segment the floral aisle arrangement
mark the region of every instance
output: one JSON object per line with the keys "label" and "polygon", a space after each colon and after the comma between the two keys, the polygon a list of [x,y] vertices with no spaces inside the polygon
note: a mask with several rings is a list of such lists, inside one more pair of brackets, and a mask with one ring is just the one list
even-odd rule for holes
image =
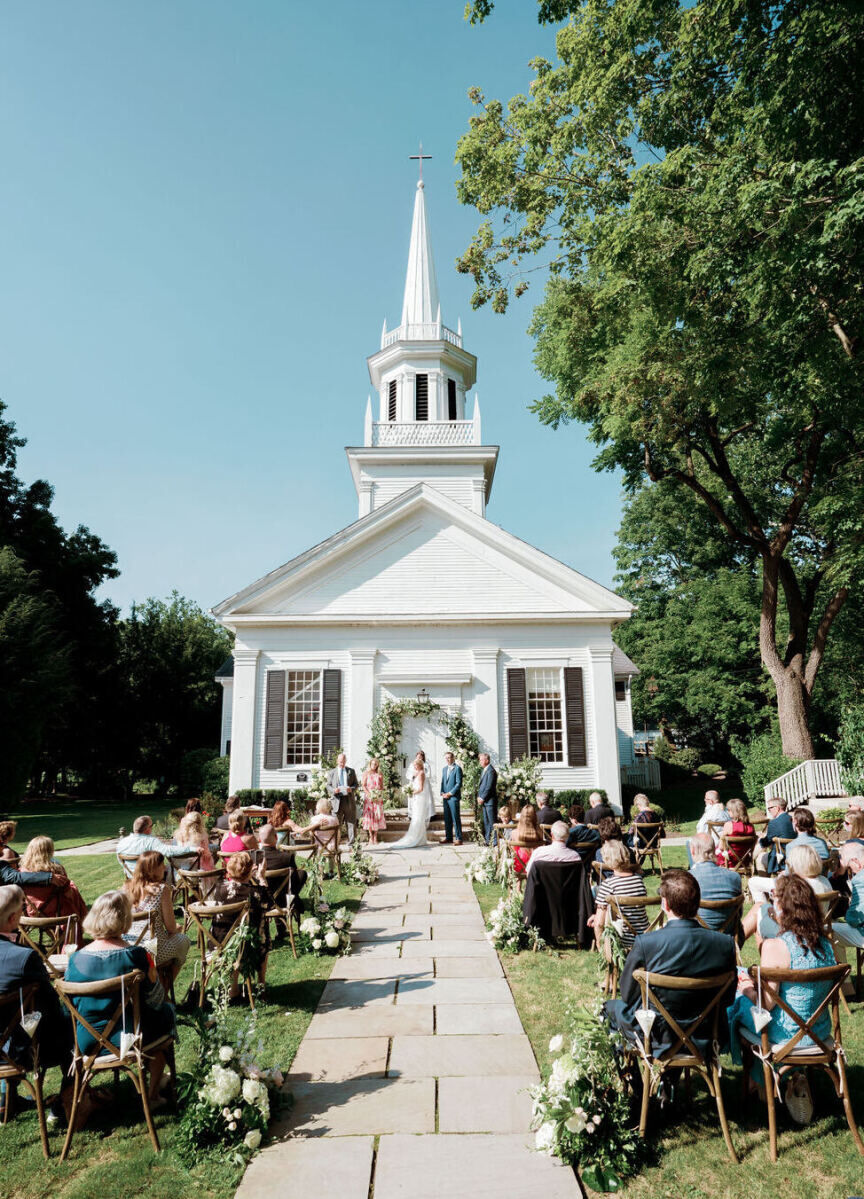
{"label": "floral aisle arrangement", "polygon": [[569,1013],[570,1035],[557,1035],[550,1040],[549,1051],[557,1055],[546,1080],[531,1090],[536,1149],[578,1168],[584,1182],[594,1190],[607,1192],[618,1190],[622,1180],[638,1169],[642,1144],[633,1123],[630,1099],[616,1055],[616,1038],[601,1019],[598,1006],[595,1012]]}
{"label": "floral aisle arrangement", "polygon": [[331,796],[328,784],[328,777],[329,771],[326,765],[322,763],[312,768],[310,779],[307,789],[307,796],[313,812],[318,801],[323,798],[330,800]]}
{"label": "floral aisle arrangement", "polygon": [[182,1021],[195,1030],[200,1043],[192,1071],[180,1078],[180,1116],[175,1144],[182,1158],[193,1165],[207,1149],[231,1149],[236,1164],[243,1165],[259,1147],[274,1110],[281,1105],[280,1089],[284,1080],[281,1068],[263,1068],[259,1061],[264,1049],[262,1040],[257,1042],[256,1018],[254,1011],[238,1033],[228,1031],[226,989],[213,1013],[196,1012]]}
{"label": "floral aisle arrangement", "polygon": [[341,872],[342,882],[351,886],[371,885],[378,881],[379,873],[379,866],[371,855],[363,853],[360,840],[355,838],[351,851],[341,864]]}
{"label": "floral aisle arrangement", "polygon": [[470,882],[476,882],[482,884],[491,884],[502,880],[502,872],[499,854],[494,848],[484,846],[478,854],[467,862],[464,871],[465,878]]}
{"label": "floral aisle arrangement", "polygon": [[497,790],[499,802],[507,801],[518,809],[526,803],[535,803],[537,792],[542,786],[541,764],[539,760],[526,756],[502,765],[498,778]]}
{"label": "floral aisle arrangement", "polygon": [[323,897],[314,905],[314,913],[303,920],[299,927],[299,940],[301,949],[323,955],[335,956],[350,952],[351,942],[349,930],[350,924],[350,915],[344,907],[333,909]]}
{"label": "floral aisle arrangement", "polygon": [[503,952],[516,953],[523,949],[538,950],[546,946],[535,927],[525,925],[522,907],[522,899],[518,891],[503,897],[487,919],[487,937],[497,949]]}

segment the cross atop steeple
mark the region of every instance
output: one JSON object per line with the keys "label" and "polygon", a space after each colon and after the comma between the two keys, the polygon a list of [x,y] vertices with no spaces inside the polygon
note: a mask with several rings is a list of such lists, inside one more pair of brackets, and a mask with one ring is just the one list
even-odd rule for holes
{"label": "cross atop steeple", "polygon": [[419,164],[419,179],[418,186],[423,186],[423,169],[422,164],[424,160],[430,160],[432,156],[423,154],[422,141],[419,144],[419,151],[418,155],[413,155],[409,156],[409,160],[418,160]]}

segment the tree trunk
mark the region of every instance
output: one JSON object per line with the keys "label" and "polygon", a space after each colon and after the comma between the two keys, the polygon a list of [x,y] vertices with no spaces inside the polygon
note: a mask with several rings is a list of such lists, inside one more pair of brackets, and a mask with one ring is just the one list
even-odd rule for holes
{"label": "tree trunk", "polygon": [[787,669],[778,677],[772,674],[777,696],[777,705],[783,752],[792,759],[812,759],[815,755],[809,726],[808,705],[808,698],[804,684],[799,672]]}

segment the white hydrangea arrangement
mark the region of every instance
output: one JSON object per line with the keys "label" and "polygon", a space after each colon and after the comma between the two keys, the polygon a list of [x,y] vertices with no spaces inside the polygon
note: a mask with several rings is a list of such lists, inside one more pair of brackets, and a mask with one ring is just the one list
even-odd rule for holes
{"label": "white hydrangea arrangement", "polygon": [[615,1052],[615,1039],[599,1016],[599,1008],[593,1013],[569,1013],[570,1033],[554,1035],[549,1044],[549,1052],[556,1055],[545,1081],[530,1089],[533,1103],[532,1120],[536,1149],[578,1168],[583,1181],[595,1191],[614,1191],[620,1188],[621,1180],[638,1169],[641,1144],[632,1122],[630,1100]]}
{"label": "white hydrangea arrangement", "polygon": [[476,882],[482,884],[491,884],[497,881],[500,873],[499,866],[499,856],[496,850],[490,847],[484,847],[481,851],[467,862],[464,871],[465,878],[470,882]]}
{"label": "white hydrangea arrangement", "polygon": [[346,908],[332,909],[329,903],[322,897],[315,904],[313,914],[305,918],[299,926],[299,942],[302,949],[324,955],[338,955],[350,952],[351,942],[349,929],[351,917]]}
{"label": "white hydrangea arrangement", "polygon": [[521,896],[517,891],[504,896],[490,914],[487,920],[487,937],[498,951],[513,953],[526,949],[536,950],[546,947],[536,928],[525,925],[523,913]]}
{"label": "white hydrangea arrangement", "polygon": [[341,864],[341,881],[345,884],[351,886],[371,885],[378,881],[379,873],[379,867],[372,855],[362,853],[362,846],[359,838],[355,838],[351,851],[348,856],[344,858]]}
{"label": "white hydrangea arrangement", "polygon": [[307,795],[313,810],[318,801],[323,798],[332,799],[328,783],[329,772],[326,766],[322,763],[312,768],[310,780],[307,789]]}
{"label": "white hydrangea arrangement", "polygon": [[538,790],[542,789],[542,777],[540,760],[526,756],[508,763],[502,764],[498,778],[497,791],[499,802],[507,801],[518,810],[526,803],[535,803]]}
{"label": "white hydrangea arrangement", "polygon": [[198,1015],[188,1021],[198,1032],[201,1044],[193,1072],[182,1079],[181,1097],[184,1101],[177,1136],[177,1148],[186,1160],[193,1161],[209,1149],[231,1149],[238,1164],[244,1163],[260,1146],[270,1120],[274,1097],[284,1083],[283,1071],[277,1067],[265,1068],[259,1064],[265,1048],[260,1039],[254,1047],[256,1028],[254,1012],[245,1026],[233,1038],[229,1031],[224,1003],[210,1020]]}

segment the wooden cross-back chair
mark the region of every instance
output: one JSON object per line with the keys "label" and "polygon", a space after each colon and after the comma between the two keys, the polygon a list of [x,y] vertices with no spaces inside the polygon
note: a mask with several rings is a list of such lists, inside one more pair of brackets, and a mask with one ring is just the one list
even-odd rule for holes
{"label": "wooden cross-back chair", "polygon": [[[797,1026],[794,1035],[784,1041],[771,1044],[766,1027],[759,1035],[741,1027],[740,1032],[744,1062],[743,1077],[744,1082],[743,1099],[746,1104],[749,1072],[755,1055],[762,1059],[769,1132],[770,1161],[776,1162],[778,1154],[774,1080],[779,1071],[795,1068],[807,1069],[814,1068],[827,1073],[843,1103],[844,1113],[858,1153],[864,1157],[864,1145],[852,1111],[841,1038],[839,1003],[841,988],[850,971],[849,965],[836,965],[810,970],[788,970],[761,967],[761,985],[776,983],[779,988],[771,993],[773,1001]],[[785,984],[809,987],[821,981],[829,985],[823,1000],[809,1018],[804,1018],[784,1001],[778,990]],[[814,1027],[824,1012],[830,1011],[831,1033],[826,1036],[818,1036]],[[757,966],[751,966],[749,972],[755,986],[757,981]],[[801,1047],[801,1042],[807,1037],[814,1043],[809,1047]]]}
{"label": "wooden cross-back chair", "polygon": [[776,866],[773,873],[778,874],[784,869],[785,865],[786,848],[795,838],[774,837],[773,840],[776,862]]}
{"label": "wooden cross-back chair", "polygon": [[822,838],[829,847],[838,848],[845,841],[844,826],[844,814],[832,820],[826,821],[816,820],[816,835]]}
{"label": "wooden cross-back chair", "polygon": [[265,872],[265,882],[274,903],[265,913],[266,921],[281,920],[286,924],[292,955],[296,959],[297,955],[293,924],[295,920],[299,921],[295,895],[289,887],[296,867],[290,865]]}
{"label": "wooden cross-back chair", "polygon": [[[819,905],[824,928],[825,935],[831,944],[835,955],[835,960],[839,963],[841,959],[838,943],[833,930],[833,920],[835,911],[843,896],[836,889],[826,892],[814,893]],[[846,1014],[851,1016],[850,1008],[841,988],[840,995],[840,1000]],[[857,963],[860,980],[860,955]],[[864,952],[864,950],[859,950],[859,955]]]}
{"label": "wooden cross-back chair", "polygon": [[321,857],[333,867],[337,879],[341,880],[341,854],[340,849],[341,825],[328,828],[316,828],[312,830],[312,846],[313,856],[317,858]]}
{"label": "wooden cross-back chair", "polygon": [[[727,1150],[732,1161],[737,1164],[738,1158],[731,1138],[722,1095],[718,1050],[721,1003],[736,975],[734,971],[704,978],[697,978],[661,975],[638,968],[632,975],[641,987],[643,1009],[651,1009],[663,1018],[674,1040],[672,1045],[656,1054],[651,1047],[651,1031],[644,1032],[638,1049],[630,1050],[631,1061],[638,1055],[642,1079],[642,1094],[639,1135],[645,1138],[650,1095],[656,1091],[664,1073],[669,1070],[683,1069],[688,1088],[690,1072],[695,1072],[703,1078],[715,1102]],[[657,995],[657,988],[668,991],[715,992],[695,1019],[683,1028]],[[695,1043],[697,1038],[708,1042],[704,1049]]]}
{"label": "wooden cross-back chair", "polygon": [[726,858],[728,868],[733,870],[745,877],[752,876],[755,870],[754,855],[758,842],[756,834],[720,834],[720,847]]}
{"label": "wooden cross-back chair", "polygon": [[[705,928],[711,928],[716,931],[732,936],[735,943],[736,961],[741,965],[740,946],[742,938],[741,916],[745,899],[743,894],[717,900],[700,899],[699,910],[695,919]],[[725,913],[723,924],[716,928],[706,923],[700,913],[704,910]]]}
{"label": "wooden cross-back chair", "polygon": [[[206,995],[207,985],[222,964],[224,952],[235,933],[249,921],[249,900],[241,900],[236,902],[223,904],[190,904],[188,910],[196,930],[198,951],[200,955],[201,983],[199,995],[199,1007],[203,1007]],[[231,923],[218,937],[213,931],[212,924],[208,926],[205,921],[211,921],[220,916],[234,917]],[[251,980],[244,977],[243,982],[250,1006],[254,1011],[255,1005]],[[235,963],[231,968],[236,969],[240,963]]]}
{"label": "wooden cross-back chair", "polygon": [[52,978],[62,977],[63,971],[55,968],[51,960],[52,956],[61,955],[67,942],[77,944],[79,935],[77,915],[49,917],[21,917],[19,927],[19,939],[39,954]]}
{"label": "wooden cross-back chair", "polygon": [[5,1083],[6,1095],[3,1107],[3,1126],[7,1124],[10,1112],[13,1084],[23,1084],[31,1094],[36,1105],[42,1149],[45,1158],[49,1158],[49,1150],[43,1092],[45,1069],[39,1062],[39,1028],[37,1027],[30,1041],[29,1061],[20,1061],[13,1053],[13,1042],[28,1035],[21,1030],[22,1008],[25,1014],[31,1013],[34,1009],[39,983],[30,983],[0,994],[0,1079]]}
{"label": "wooden cross-back chair", "polygon": [[[635,936],[661,928],[665,922],[665,914],[662,909],[660,896],[622,896],[609,895],[607,920],[623,920],[626,931]],[[604,993],[614,998],[618,991],[619,977],[618,966],[611,960],[607,960]],[[632,917],[635,911],[642,911],[648,919],[648,927],[644,930],[636,928],[632,921]],[[650,919],[650,908],[657,908],[656,914]]]}
{"label": "wooden cross-back chair", "polygon": [[[87,1086],[97,1074],[110,1071],[117,1077],[121,1071],[130,1078],[141,1100],[144,1117],[154,1150],[159,1153],[160,1148],[147,1093],[147,1064],[156,1053],[164,1053],[170,1070],[172,1088],[176,1088],[176,1078],[173,1035],[163,1035],[146,1044],[142,1043],[140,1013],[141,1007],[140,988],[145,976],[141,970],[133,970],[121,976],[88,982],[70,982],[64,979],[57,980],[55,986],[73,1021],[73,1097],[67,1132],[60,1159],[65,1161],[73,1138],[79,1104]],[[98,1031],[79,1011],[74,1002],[75,998],[108,996],[117,995],[117,1003],[104,1028]],[[114,1046],[110,1037],[123,1028],[125,995],[126,1031],[135,1037],[130,1047]],[[79,1047],[79,1031],[86,1031],[95,1043],[85,1051]],[[127,1018],[131,1006],[131,1021]]]}
{"label": "wooden cross-back chair", "polygon": [[174,901],[182,906],[184,919],[183,930],[185,933],[192,922],[188,912],[188,906],[193,903],[202,903],[215,888],[224,876],[224,867],[221,863],[212,870],[190,870],[182,869],[178,871],[174,892]]}
{"label": "wooden cross-back chair", "polygon": [[664,826],[662,822],[647,822],[639,824],[634,824],[633,849],[636,856],[637,865],[641,868],[646,858],[650,860],[651,869],[656,870],[655,862],[659,864],[659,871],[662,875],[663,869],[661,839]]}
{"label": "wooden cross-back chair", "polygon": [[551,844],[552,840],[551,830],[551,826],[546,824],[540,824],[539,826],[544,844]]}
{"label": "wooden cross-back chair", "polygon": [[126,879],[131,879],[138,861],[140,854],[123,854],[118,852],[117,856]]}

